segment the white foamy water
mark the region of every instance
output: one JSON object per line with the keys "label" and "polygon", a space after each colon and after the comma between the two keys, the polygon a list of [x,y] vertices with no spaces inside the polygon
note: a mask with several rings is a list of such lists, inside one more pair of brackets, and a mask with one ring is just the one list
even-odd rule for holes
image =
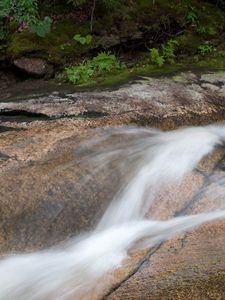
{"label": "white foamy water", "polygon": [[[99,222],[95,230],[77,240],[72,240],[62,249],[45,251],[28,254],[20,254],[4,259],[0,263],[0,300],[29,300],[70,299],[90,290],[97,285],[101,277],[121,266],[124,260],[128,255],[128,250],[140,240],[146,239],[145,247],[151,247],[168,239],[175,234],[190,230],[204,223],[218,219],[225,218],[225,210],[210,212],[173,218],[166,221],[144,219],[146,214],[160,189],[164,185],[179,181],[193,169],[203,157],[212,151],[217,145],[221,145],[225,139],[225,126],[209,126],[181,129],[169,132],[139,128],[123,128],[115,129],[88,144],[88,146],[95,147],[103,142],[103,149],[90,157],[99,167],[118,159],[125,159],[130,168],[129,181],[125,181]],[[109,141],[112,136],[118,136],[119,140],[111,145]]]}

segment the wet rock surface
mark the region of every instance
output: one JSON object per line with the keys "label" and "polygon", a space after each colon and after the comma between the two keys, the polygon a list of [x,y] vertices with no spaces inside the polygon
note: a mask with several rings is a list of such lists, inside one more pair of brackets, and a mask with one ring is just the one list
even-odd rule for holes
{"label": "wet rock surface", "polygon": [[[172,129],[182,125],[193,125],[206,124],[224,120],[225,104],[221,74],[219,83],[206,76],[186,73],[174,78],[148,78],[114,89],[77,92],[67,92],[57,91],[42,95],[41,91],[38,95],[0,99],[0,125],[13,130],[0,132],[0,201],[1,205],[0,236],[0,250],[2,254],[43,248],[54,245],[83,231],[92,228],[108,204],[115,190],[120,184],[121,174],[119,169],[106,177],[107,169],[96,175],[86,185],[85,176],[91,174],[89,166],[81,164],[78,150],[83,141],[88,140],[97,134],[93,129],[103,126],[135,124],[158,127],[165,129]],[[153,249],[131,252],[131,258],[105,282],[102,288],[81,299],[223,299],[224,293],[225,269],[224,261],[225,253],[225,223],[221,221],[202,226],[191,233],[177,236]],[[161,191],[158,198],[161,207],[152,205],[149,215],[157,218],[166,219],[175,215],[195,213],[224,207],[224,163],[225,151],[222,147],[201,162],[194,172],[179,185],[176,183]],[[4,112],[24,111],[48,116],[47,120],[33,119],[32,121],[3,118]]]}
{"label": "wet rock surface", "polygon": [[224,223],[218,223],[203,226],[193,233],[170,240],[162,245],[139,266],[138,270],[124,282],[114,291],[107,295],[104,299],[223,299],[224,291],[224,245],[224,232],[225,228]]}
{"label": "wet rock surface", "polygon": [[160,127],[164,124],[167,129],[173,128],[184,125],[192,125],[205,124],[209,123],[209,118],[212,122],[224,119],[225,108],[224,85],[222,78],[221,72],[214,74],[214,80],[212,84],[212,74],[194,74],[190,72],[185,72],[172,77],[148,78],[140,78],[125,85],[103,90],[93,89],[88,91],[67,87],[66,91],[61,87],[53,89],[52,92],[46,94],[46,90],[39,89],[35,95],[29,93],[25,96],[18,91],[7,96],[7,93],[2,96],[0,103],[0,121],[5,115],[24,114],[31,114],[48,118],[55,119],[68,117],[77,118],[117,117],[125,115],[130,121],[140,125],[149,125]]}
{"label": "wet rock surface", "polygon": [[76,153],[83,139],[90,138],[94,133],[81,132],[79,121],[73,124],[63,123],[57,124],[53,122],[52,124],[38,124],[24,131],[2,133],[0,159],[1,173],[0,180],[1,222],[0,251],[4,253],[42,248],[76,235],[82,231],[92,228],[108,203],[119,180],[118,174],[112,174],[111,178],[104,176],[104,170],[86,182],[88,176],[91,172],[86,165],[79,165],[80,156]]}
{"label": "wet rock surface", "polygon": [[[136,268],[134,272],[129,273],[122,283],[117,284],[101,299],[213,299],[223,299],[225,275],[224,266],[224,256],[225,254],[224,239],[225,221],[204,224],[190,233],[181,234],[162,244],[153,251],[144,254],[144,258]],[[158,199],[164,202],[161,206],[164,210],[159,211],[158,217],[166,218],[173,215],[177,216],[215,210],[219,208],[224,209],[225,205],[224,198],[225,188],[222,184],[224,176],[223,166],[224,162],[224,150],[219,150],[203,161],[193,174],[187,177],[180,186],[175,188],[176,184],[162,193],[163,198]],[[199,172],[201,168],[205,170],[200,174]],[[154,215],[154,208],[150,215]],[[156,205],[161,202],[157,201]]]}

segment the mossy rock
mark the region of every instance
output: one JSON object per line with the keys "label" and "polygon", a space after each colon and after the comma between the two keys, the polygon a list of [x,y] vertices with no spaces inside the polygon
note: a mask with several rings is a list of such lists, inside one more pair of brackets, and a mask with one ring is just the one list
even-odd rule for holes
{"label": "mossy rock", "polygon": [[16,32],[12,34],[10,38],[11,38],[8,49],[7,50],[7,56],[12,60],[28,54],[34,55],[34,54],[38,56],[46,59],[50,62],[55,63],[55,64],[60,63],[60,53],[47,37],[46,38],[42,38],[33,33],[27,32],[29,31],[25,31],[20,33]]}
{"label": "mossy rock", "polygon": [[[65,63],[76,63],[84,57],[89,57],[104,49],[115,51],[142,51],[154,47],[161,48],[162,44],[171,38],[176,39],[179,43],[179,48],[176,54],[183,57],[192,56],[196,55],[199,46],[208,43],[216,46],[219,52],[212,60],[217,65],[220,57],[224,57],[225,46],[224,39],[222,32],[225,26],[225,13],[215,5],[208,3],[195,0],[177,0],[173,1],[167,0],[140,0],[129,5],[129,0],[121,2],[123,6],[112,11],[107,11],[102,8],[100,10],[99,0],[95,13],[93,27],[93,42],[89,45],[81,45],[73,39],[74,35],[79,34],[83,36],[90,34],[90,19],[83,22],[75,20],[73,16],[69,19],[53,22],[52,30],[46,37],[42,38],[26,30],[21,33],[17,32],[18,27],[18,23],[10,22],[10,32],[9,45],[7,51],[7,57],[12,61],[22,56],[27,56],[43,58],[52,64],[57,65],[65,65]],[[197,20],[190,24],[187,24],[187,14],[192,10],[197,14]],[[60,1],[56,1],[57,5],[62,5]],[[202,61],[205,59],[200,57],[198,60]],[[50,8],[52,3],[47,1]],[[89,11],[85,11],[89,17]]]}
{"label": "mossy rock", "polygon": [[73,40],[73,36],[77,33],[82,33],[87,31],[87,26],[82,26],[78,27],[72,20],[65,20],[57,23],[53,25],[52,31],[48,34],[44,38],[32,33],[27,30],[20,32],[15,31],[11,33],[9,45],[7,51],[7,56],[12,60],[20,57],[26,55],[34,56],[46,59],[49,62],[55,64],[62,64],[65,57],[77,57],[88,52],[93,45],[87,45],[83,46]]}

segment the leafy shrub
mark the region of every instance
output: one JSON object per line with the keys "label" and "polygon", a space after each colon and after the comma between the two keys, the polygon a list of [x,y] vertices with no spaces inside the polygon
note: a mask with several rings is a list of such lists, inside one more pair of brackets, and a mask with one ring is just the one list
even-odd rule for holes
{"label": "leafy shrub", "polygon": [[70,66],[66,68],[66,70],[67,76],[69,81],[75,84],[79,82],[84,82],[88,81],[88,80],[94,73],[94,71],[88,63],[85,64],[76,66]]}
{"label": "leafy shrub", "polygon": [[9,16],[14,16],[15,19],[19,21],[33,22],[36,18],[38,10],[38,7],[37,0],[22,0],[18,1],[12,0],[2,0],[0,3],[0,18],[5,18]]}
{"label": "leafy shrub", "polygon": [[119,69],[121,66],[118,60],[115,55],[109,52],[100,52],[92,61],[91,63],[92,67],[95,71],[96,72],[108,72],[112,70],[114,68],[115,70],[115,68]]}
{"label": "leafy shrub", "polygon": [[150,49],[150,58],[152,63],[158,65],[158,66],[162,66],[165,62],[167,62],[174,65],[176,56],[175,53],[176,49],[179,43],[175,40],[171,39],[170,40],[165,43],[167,44],[163,44],[162,47],[162,54],[160,54],[159,50],[156,48],[154,48]]}
{"label": "leafy shrub", "polygon": [[217,34],[217,31],[214,27],[210,26],[203,26],[199,25],[196,30],[197,32],[197,33],[201,34],[205,34],[210,35],[212,36]]}
{"label": "leafy shrub", "polygon": [[157,48],[154,48],[150,49],[150,58],[152,63],[158,65],[160,67],[164,64],[165,60],[163,56],[159,54],[159,50]]}
{"label": "leafy shrub", "polygon": [[9,19],[10,17],[17,21],[27,23],[30,27],[30,31],[31,31],[42,37],[44,37],[49,31],[50,33],[51,25],[52,21],[50,17],[45,17],[42,21],[39,17],[38,12],[38,1],[36,0],[22,0],[18,1],[12,0],[1,0],[0,3],[0,19]]}
{"label": "leafy shrub", "polygon": [[197,49],[198,53],[203,56],[210,53],[214,50],[214,47],[211,45],[200,45]]}
{"label": "leafy shrub", "polygon": [[198,32],[196,33],[203,34],[207,33],[207,28],[205,26],[199,25],[201,26],[198,26],[196,30]]}
{"label": "leafy shrub", "polygon": [[66,68],[66,74],[69,82],[71,82],[75,84],[79,83],[83,83],[87,82],[90,78],[97,75],[106,73],[116,69],[120,69],[124,67],[121,65],[115,55],[109,52],[101,52],[95,57],[91,60],[89,60],[85,63],[77,66],[70,66]]}
{"label": "leafy shrub", "polygon": [[179,42],[173,39],[170,39],[166,44],[162,46],[163,56],[165,60],[166,61],[171,64],[174,64],[175,62],[176,54],[175,56],[175,51],[179,43],[177,43]]}
{"label": "leafy shrub", "polygon": [[186,16],[186,23],[188,24],[192,24],[197,22],[198,20],[198,16],[193,7],[190,6]]}
{"label": "leafy shrub", "polygon": [[81,36],[80,34],[76,34],[73,38],[73,39],[83,45],[87,44],[85,45],[87,45],[91,44],[92,40],[92,36],[90,35],[89,34],[85,36]]}
{"label": "leafy shrub", "polygon": [[30,32],[36,33],[38,36],[43,37],[50,32],[51,28],[51,24],[52,22],[51,18],[46,16],[43,20],[37,20],[30,24]]}

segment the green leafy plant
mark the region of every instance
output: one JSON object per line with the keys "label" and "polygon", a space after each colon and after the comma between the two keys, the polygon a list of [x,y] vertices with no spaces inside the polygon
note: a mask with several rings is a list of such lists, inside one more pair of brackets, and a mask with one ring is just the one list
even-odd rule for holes
{"label": "green leafy plant", "polygon": [[196,33],[203,34],[207,33],[207,28],[205,26],[199,25],[201,26],[198,26],[196,30],[198,32]]}
{"label": "green leafy plant", "polygon": [[197,49],[198,53],[203,56],[212,52],[212,50],[213,52],[215,48],[211,45],[200,45]]}
{"label": "green leafy plant", "polygon": [[201,34],[205,34],[210,35],[212,36],[217,34],[217,31],[214,27],[210,26],[203,26],[199,25],[196,30],[197,32],[197,33]]}
{"label": "green leafy plant", "polygon": [[67,46],[67,43],[63,43],[65,44],[62,44],[59,46],[61,50],[65,50]]}
{"label": "green leafy plant", "polygon": [[18,1],[12,0],[2,0],[0,3],[0,18],[6,18],[10,16],[14,16],[15,19],[19,21],[32,21],[36,18],[38,10],[38,7],[37,0],[22,0]]}
{"label": "green leafy plant", "polygon": [[198,20],[198,16],[193,7],[191,6],[190,6],[187,13],[186,18],[186,23],[191,24],[196,23]]}
{"label": "green leafy plant", "polygon": [[112,70],[114,68],[121,68],[121,66],[118,60],[115,55],[110,52],[101,52],[92,60],[91,64],[93,68],[96,72],[108,72]]}
{"label": "green leafy plant", "polygon": [[73,38],[73,39],[83,45],[87,45],[91,44],[92,40],[93,39],[91,35],[89,35],[89,34],[85,36],[81,36],[80,34],[76,34]]}
{"label": "green leafy plant", "polygon": [[51,29],[51,25],[52,21],[50,17],[46,16],[43,20],[38,20],[38,19],[34,21],[34,22],[30,24],[30,32],[36,33],[37,35],[41,37],[45,37],[50,31]]}
{"label": "green leafy plant", "polygon": [[174,40],[175,39],[171,39],[166,42],[166,43],[162,45],[162,49],[160,54],[160,51],[156,48],[154,48],[150,49],[150,58],[152,63],[158,65],[158,66],[162,66],[165,62],[168,62],[170,64],[174,64],[175,62],[176,55],[175,54],[176,49],[179,44],[178,41]]}
{"label": "green leafy plant", "polygon": [[174,64],[175,62],[176,54],[175,56],[175,51],[179,43],[177,43],[179,42],[173,39],[170,39],[166,44],[162,46],[163,58],[164,56],[165,61],[166,61],[171,64]]}
{"label": "green leafy plant", "polygon": [[86,64],[75,66],[70,66],[66,68],[66,73],[69,81],[75,84],[79,82],[84,82],[88,81],[88,80],[94,73],[94,71],[88,63]]}
{"label": "green leafy plant", "polygon": [[152,63],[158,65],[160,67],[164,64],[165,60],[163,56],[161,55],[160,54],[158,49],[156,48],[151,48],[150,51],[150,58]]}
{"label": "green leafy plant", "polygon": [[18,1],[14,0],[1,0],[0,3],[0,19],[4,20],[4,23],[8,23],[7,22],[10,18],[20,22],[24,22],[28,24],[30,27],[30,31],[35,33],[40,36],[43,37],[49,32],[50,32],[51,26],[52,21],[50,17],[45,17],[42,21],[40,18],[38,12],[38,1],[36,0],[22,0]]}
{"label": "green leafy plant", "polygon": [[66,70],[66,74],[69,82],[71,82],[75,84],[80,83],[85,83],[91,78],[95,76],[109,72],[113,70],[120,69],[124,67],[125,66],[121,65],[115,55],[110,52],[101,52],[95,57],[91,60],[89,60],[85,63],[81,64],[77,66],[70,66],[65,69]]}

